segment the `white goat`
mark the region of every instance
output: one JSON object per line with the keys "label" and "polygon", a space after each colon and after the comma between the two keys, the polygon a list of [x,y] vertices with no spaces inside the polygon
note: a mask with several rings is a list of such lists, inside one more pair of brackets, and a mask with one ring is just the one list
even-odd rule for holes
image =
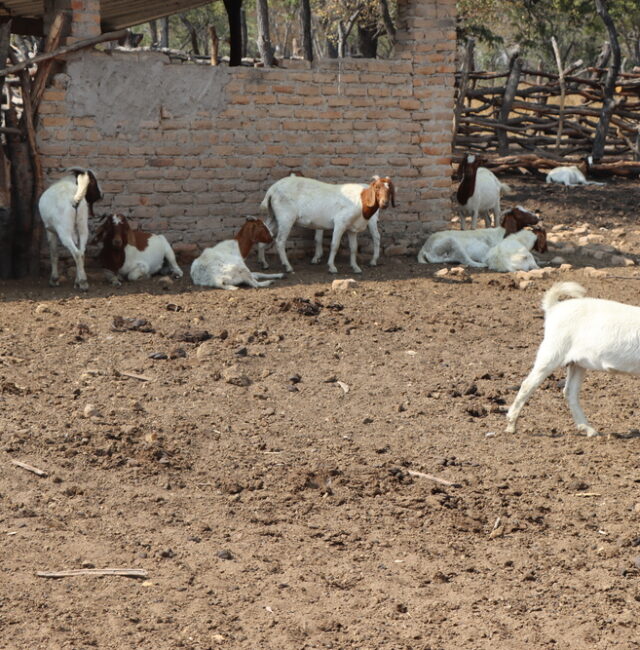
{"label": "white goat", "polygon": [[450,230],[433,233],[426,241],[419,253],[417,258],[419,263],[449,263],[456,262],[475,267],[487,267],[486,257],[490,250],[501,242],[506,236],[519,231],[526,226],[535,225],[539,219],[537,215],[519,206],[504,213],[500,227],[494,228],[488,228],[466,231]]}
{"label": "white goat", "polygon": [[84,255],[89,234],[88,223],[89,214],[93,215],[93,203],[100,200],[103,196],[93,170],[79,168],[70,168],[71,173],[56,182],[43,192],[39,200],[39,210],[46,232],[49,246],[51,263],[50,286],[59,286],[58,261],[58,240],[68,249],[73,257],[76,267],[75,287],[87,291],[88,285],[84,264]]}
{"label": "white goat", "polygon": [[578,166],[573,165],[571,166],[561,166],[553,168],[546,174],[546,183],[555,183],[570,187],[578,185],[604,185],[604,183],[593,181],[588,181],[582,171]]}
{"label": "white goat", "polygon": [[488,251],[485,260],[487,267],[491,270],[498,272],[504,272],[527,271],[539,268],[537,263],[530,250],[534,249],[540,252],[546,252],[546,231],[540,227],[536,229],[524,229],[508,236]]}
{"label": "white goat", "polygon": [[[596,370],[634,374],[640,374],[640,307],[607,300],[585,297],[586,289],[575,282],[556,283],[545,293],[542,304],[545,315],[544,338],[538,350],[533,368],[523,383],[507,414],[507,433],[515,433],[517,420],[522,408],[532,394],[552,372],[563,366],[568,366],[564,394],[578,429],[590,436],[595,436],[599,433],[590,425],[580,405],[579,392],[586,370]],[[563,295],[572,299],[559,302]]]}
{"label": "white goat", "polygon": [[161,271],[166,260],[174,276],[178,278],[183,277],[183,272],[177,264],[174,252],[166,237],[138,230],[133,230],[124,215],[116,214],[105,218],[96,235],[96,239],[101,239],[103,244],[99,257],[100,262],[108,280],[117,287],[121,285],[120,279],[125,278],[131,281],[150,276]]}
{"label": "white goat", "polygon": [[[283,278],[283,274],[270,274],[254,273],[246,266],[245,259],[255,243],[270,244],[273,240],[270,230],[261,220],[249,218],[241,228],[234,239],[222,241],[213,247],[205,249],[201,255],[193,261],[191,268],[191,276],[194,284],[230,290],[236,290],[240,284],[246,284],[255,288],[269,286],[273,279]],[[263,279],[268,280],[263,282],[258,281]]]}
{"label": "white goat", "polygon": [[[344,232],[348,232],[351,268],[357,273],[362,272],[356,261],[357,249],[357,234],[362,228],[362,224],[372,218],[378,210],[386,208],[389,204],[394,205],[395,190],[392,181],[388,178],[375,177],[370,185],[355,183],[335,185],[300,176],[289,176],[278,181],[269,188],[260,207],[268,212],[267,226],[271,228],[277,223],[276,247],[282,263],[288,272],[293,271],[286,254],[285,245],[293,224],[317,230],[333,229],[331,248],[328,260],[328,268],[331,273],[338,273],[334,261]],[[263,268],[268,268],[264,255],[264,246],[260,244],[258,254]]]}
{"label": "white goat", "polygon": [[494,213],[494,226],[501,222],[501,208],[500,204],[501,196],[510,191],[510,187],[501,181],[488,169],[481,166],[481,159],[472,154],[467,154],[461,163],[459,170],[462,180],[457,190],[456,197],[462,211],[460,222],[462,231],[466,227],[465,223],[466,215],[471,215],[472,219],[471,228],[476,229],[478,215],[484,215],[486,228],[491,227],[492,223],[489,213]]}

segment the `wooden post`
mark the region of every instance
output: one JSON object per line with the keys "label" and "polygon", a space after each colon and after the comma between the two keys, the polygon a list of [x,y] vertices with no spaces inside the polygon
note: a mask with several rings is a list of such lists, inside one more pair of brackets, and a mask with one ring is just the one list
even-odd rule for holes
{"label": "wooden post", "polygon": [[[507,125],[517,90],[523,63],[521,58],[516,54],[512,57],[510,71],[506,85],[501,108],[499,114],[499,124],[506,126]],[[501,155],[506,155],[509,150],[508,134],[506,128],[497,129],[498,150]]]}
{"label": "wooden post", "polygon": [[555,57],[559,75],[560,96],[560,100],[558,124],[558,128],[556,138],[556,149],[559,149],[563,128],[564,110],[566,97],[566,93],[564,71],[559,49],[555,37],[551,37],[551,41]]}
{"label": "wooden post", "polygon": [[256,5],[257,16],[258,46],[264,67],[272,67],[274,63],[274,57],[273,48],[271,44],[269,26],[269,17],[267,0],[257,0]]}
{"label": "wooden post", "polygon": [[[9,160],[6,156],[4,147],[0,147],[0,279],[10,279],[13,275],[13,250],[14,226],[11,202],[11,169]],[[6,62],[10,45],[11,25],[11,19],[0,21],[0,61]],[[0,97],[5,81],[5,76],[0,76]]]}
{"label": "wooden post", "polygon": [[313,46],[312,41],[311,18],[310,0],[301,0],[301,12],[302,34],[304,58],[308,61],[313,61]]}
{"label": "wooden post", "polygon": [[608,31],[612,53],[612,61],[607,73],[603,94],[603,105],[594,138],[592,154],[595,161],[599,161],[603,157],[610,120],[617,103],[615,96],[615,87],[621,64],[621,53],[615,25],[609,14],[606,1],[600,0],[595,0],[597,12],[603,21]]}
{"label": "wooden post", "polygon": [[219,61],[219,39],[214,25],[210,25],[209,28],[210,50],[210,62],[212,66],[217,66]]}

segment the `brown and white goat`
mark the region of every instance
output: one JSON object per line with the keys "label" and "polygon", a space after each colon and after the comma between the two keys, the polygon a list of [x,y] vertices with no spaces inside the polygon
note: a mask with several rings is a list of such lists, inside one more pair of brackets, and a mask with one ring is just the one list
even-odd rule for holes
{"label": "brown and white goat", "polygon": [[175,255],[167,239],[162,235],[157,235],[139,230],[133,230],[125,217],[120,214],[114,214],[105,218],[98,231],[96,238],[101,240],[103,245],[98,257],[108,280],[114,285],[119,286],[122,278],[133,281],[150,276],[161,271],[166,261],[175,277],[182,277],[183,273],[176,261]]}
{"label": "brown and white goat", "polygon": [[476,228],[478,216],[482,214],[485,219],[485,226],[490,228],[492,224],[489,212],[494,214],[494,225],[501,222],[501,212],[500,201],[502,194],[510,191],[509,186],[503,183],[488,169],[481,166],[481,158],[472,154],[467,154],[461,163],[458,172],[462,179],[455,195],[462,210],[460,222],[462,231],[465,229],[465,217],[470,214],[472,218],[471,228]]}
{"label": "brown and white goat", "polygon": [[269,229],[260,219],[248,218],[234,238],[229,240],[225,240],[212,247],[205,249],[201,255],[193,261],[191,268],[191,276],[194,284],[229,290],[236,290],[240,284],[246,284],[255,288],[269,286],[273,279],[283,278],[283,274],[267,274],[251,272],[244,261],[255,244],[268,244],[272,242],[273,238]]}
{"label": "brown and white goat", "polygon": [[[330,273],[337,273],[335,259],[343,234],[347,232],[349,241],[351,266],[354,272],[362,273],[356,261],[357,249],[357,233],[365,228],[372,217],[390,205],[395,206],[395,189],[390,177],[380,178],[375,176],[370,184],[352,183],[335,185],[304,177],[290,176],[278,181],[269,188],[260,207],[269,214],[266,224],[271,229],[277,225],[276,247],[282,263],[288,272],[293,271],[286,254],[285,245],[292,227],[296,225],[317,230],[333,230],[328,266]],[[264,246],[259,246],[259,259],[264,269],[268,267],[264,255]]]}
{"label": "brown and white goat", "polygon": [[94,172],[88,169],[74,167],[69,169],[70,173],[54,183],[42,193],[38,204],[39,210],[46,232],[50,251],[51,269],[49,284],[53,286],[59,286],[58,259],[58,241],[70,251],[76,266],[75,286],[85,292],[89,287],[84,266],[84,256],[89,232],[88,221],[89,215],[93,216],[93,203],[100,200],[103,196]]}

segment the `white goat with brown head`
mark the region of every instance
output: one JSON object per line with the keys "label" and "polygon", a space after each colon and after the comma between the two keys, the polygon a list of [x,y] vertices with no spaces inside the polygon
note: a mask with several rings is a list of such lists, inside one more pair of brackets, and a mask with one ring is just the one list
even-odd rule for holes
{"label": "white goat with brown head", "polygon": [[[369,185],[359,183],[331,184],[300,176],[289,176],[278,181],[269,188],[261,206],[269,215],[266,223],[269,228],[277,226],[276,247],[282,263],[288,272],[293,271],[286,254],[285,245],[292,227],[296,225],[317,230],[333,229],[328,265],[330,273],[337,273],[335,258],[343,235],[346,231],[349,239],[351,267],[355,273],[362,273],[357,261],[357,233],[364,229],[370,220],[378,211],[395,204],[395,188],[390,178],[374,177]],[[264,255],[264,246],[260,245],[258,253],[263,268],[268,268]]]}

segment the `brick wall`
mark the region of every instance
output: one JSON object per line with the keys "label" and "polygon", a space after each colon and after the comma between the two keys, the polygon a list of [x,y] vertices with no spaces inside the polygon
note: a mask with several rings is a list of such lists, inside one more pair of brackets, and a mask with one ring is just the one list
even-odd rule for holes
{"label": "brick wall", "polygon": [[[259,204],[269,184],[295,170],[327,182],[368,181],[372,174],[389,175],[397,185],[397,207],[384,213],[380,221],[383,251],[387,255],[415,252],[431,228],[440,227],[451,212],[449,187],[455,41],[455,0],[399,0],[399,39],[394,60],[356,59],[284,62],[282,69],[236,68],[171,64],[162,53],[85,52],[69,60],[66,73],[57,76],[45,95],[40,111],[39,144],[48,180],[55,180],[68,165],[86,165],[96,170],[106,195],[96,212],[123,212],[136,221],[141,228],[164,233],[185,257],[234,234],[245,215],[259,215]],[[289,246],[292,258],[311,249],[312,232],[294,230]],[[359,237],[362,251],[371,248],[367,233]],[[73,0],[88,7],[96,2]],[[82,24],[82,12],[73,23]]]}

